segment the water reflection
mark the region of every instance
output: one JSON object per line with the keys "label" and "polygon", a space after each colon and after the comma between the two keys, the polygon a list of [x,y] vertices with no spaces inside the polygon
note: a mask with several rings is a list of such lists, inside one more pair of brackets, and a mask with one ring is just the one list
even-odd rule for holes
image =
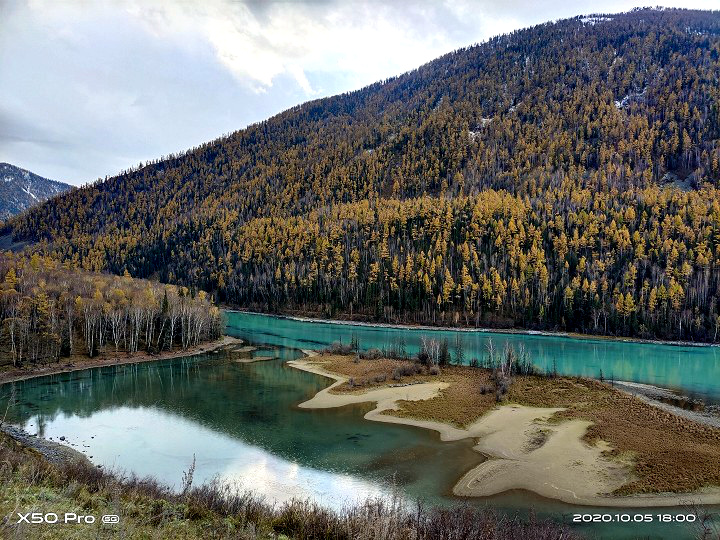
{"label": "water reflection", "polygon": [[[418,346],[421,332],[305,323],[265,317],[232,314],[231,333],[273,348],[256,351],[259,356],[274,355],[275,360],[243,365],[224,355],[208,355],[142,364],[100,368],[57,375],[15,383],[17,402],[8,419],[56,441],[61,436],[100,465],[155,477],[175,487],[196,456],[196,483],[216,477],[240,487],[248,487],[272,500],[309,497],[336,508],[351,500],[390,493],[395,485],[405,497],[443,504],[455,501],[450,494],[455,481],[481,460],[470,440],[442,444],[436,434],[420,429],[365,421],[362,417],[368,406],[311,411],[296,406],[328,384],[326,379],[283,366],[283,360],[299,357],[298,347],[316,347],[357,334],[363,347],[386,346],[403,333],[409,351]],[[679,386],[704,395],[717,396],[720,381],[716,348],[687,348],[530,336],[495,335],[496,343],[523,343],[537,362],[550,366],[554,360],[560,372],[594,375],[600,368],[618,378]],[[490,499],[467,501],[477,505],[492,504],[496,509],[527,512],[532,505],[540,514],[566,520],[576,511],[593,512],[600,509],[580,508],[539,498],[524,492],[514,492]],[[616,538],[657,537],[684,538],[692,534],[685,526],[605,524],[584,526],[585,533]],[[487,334],[465,334],[466,357],[482,352]],[[451,339],[453,333],[439,332]]]}
{"label": "water reflection", "polygon": [[[216,477],[252,488],[271,499],[286,500],[295,496],[310,497],[340,505],[349,497],[353,499],[390,492],[395,483],[407,492],[432,499],[448,494],[455,480],[482,458],[472,450],[472,441],[444,444],[434,434],[417,428],[371,423],[362,418],[370,405],[351,406],[335,410],[307,411],[296,406],[327,385],[328,380],[284,366],[283,359],[297,358],[300,351],[281,349],[256,351],[260,357],[273,353],[277,359],[244,365],[225,355],[198,356],[168,361],[92,369],[14,383],[19,400],[9,419],[24,426],[29,432],[57,440],[62,436],[96,463],[154,477],[177,488],[183,473],[197,456],[195,478],[199,483]],[[427,474],[427,461],[441,455],[449,463]]]}

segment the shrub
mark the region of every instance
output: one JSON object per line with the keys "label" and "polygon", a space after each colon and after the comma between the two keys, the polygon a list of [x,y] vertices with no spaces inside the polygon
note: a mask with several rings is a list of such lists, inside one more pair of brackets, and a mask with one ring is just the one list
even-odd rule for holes
{"label": "shrub", "polygon": [[332,354],[347,355],[354,352],[352,345],[348,344],[344,344],[336,341],[321,351],[324,353]]}
{"label": "shrub", "polygon": [[484,395],[489,394],[493,392],[493,387],[489,385],[481,385],[480,390],[480,394]]}
{"label": "shrub", "polygon": [[360,358],[364,359],[373,360],[379,359],[383,357],[382,353],[383,352],[376,348],[372,348],[365,351],[360,352]]}

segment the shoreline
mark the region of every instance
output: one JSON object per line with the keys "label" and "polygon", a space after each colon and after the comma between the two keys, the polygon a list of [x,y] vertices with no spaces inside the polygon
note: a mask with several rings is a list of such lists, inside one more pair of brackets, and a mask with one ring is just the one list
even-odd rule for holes
{"label": "shoreline", "polygon": [[[0,426],[0,432],[14,441],[21,446],[32,450],[40,454],[49,462],[56,465],[67,463],[79,462],[91,466],[95,466],[86,455],[66,444],[46,439],[29,433],[19,426],[3,422]],[[103,468],[99,464],[96,468]]]}
{"label": "shoreline", "polygon": [[703,410],[698,410],[686,409],[674,404],[670,400],[675,399],[679,402],[685,401],[689,403],[694,402],[682,394],[676,393],[669,389],[653,385],[628,381],[614,381],[613,387],[623,392],[633,396],[652,406],[679,416],[711,427],[720,428],[720,408],[716,405],[712,405]]}
{"label": "shoreline", "polygon": [[0,385],[46,376],[101,367],[132,364],[165,360],[208,353],[222,349],[229,346],[239,346],[245,342],[241,339],[226,335],[216,341],[204,343],[188,349],[178,349],[153,355],[143,351],[131,356],[101,356],[74,364],[66,364],[58,363],[35,370],[27,371],[20,369],[14,369],[0,373]]}
{"label": "shoreline", "polygon": [[470,333],[519,335],[549,337],[558,337],[588,341],[631,343],[669,346],[674,347],[720,347],[720,343],[695,342],[689,341],[654,339],[588,334],[547,330],[509,329],[498,329],[483,327],[443,326],[433,326],[417,324],[391,323],[356,321],[344,319],[326,319],[295,315],[259,312],[228,307],[222,307],[225,312],[265,316],[280,319],[319,324],[335,324],[347,326],[370,327],[385,329],[435,331],[448,331]]}
{"label": "shoreline", "polygon": [[[710,488],[690,493],[659,493],[625,496],[610,495],[629,479],[628,463],[608,459],[602,454],[610,447],[601,441],[594,446],[582,440],[591,422],[577,419],[556,423],[549,420],[552,415],[564,409],[509,405],[497,406],[464,429],[441,422],[400,417],[383,413],[396,409],[396,401],[430,399],[445,387],[446,383],[422,383],[406,387],[373,389],[359,394],[331,394],[331,390],[347,381],[347,377],[325,370],[317,360],[315,351],[303,350],[307,358],[287,362],[291,367],[333,379],[333,383],[298,407],[312,409],[333,408],[355,403],[375,402],[376,407],[364,415],[366,420],[414,426],[438,432],[442,442],[471,438],[475,440],[474,450],[486,460],[465,473],[456,483],[452,494],[461,497],[484,498],[518,489],[530,491],[543,497],[577,505],[622,508],[670,507],[691,504],[720,504],[720,488]],[[546,442],[538,448],[530,448],[533,437],[541,431],[547,434]]]}

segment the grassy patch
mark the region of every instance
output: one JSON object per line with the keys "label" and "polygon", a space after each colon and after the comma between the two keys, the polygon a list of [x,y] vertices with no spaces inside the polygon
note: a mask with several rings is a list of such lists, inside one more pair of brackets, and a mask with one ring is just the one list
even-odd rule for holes
{"label": "grassy patch", "polygon": [[461,367],[450,367],[445,369],[436,379],[448,383],[448,387],[440,392],[439,396],[431,400],[417,401],[399,401],[400,410],[392,414],[402,417],[439,421],[463,428],[471,424],[496,405],[494,392],[483,392],[490,384],[488,371],[478,369]]}

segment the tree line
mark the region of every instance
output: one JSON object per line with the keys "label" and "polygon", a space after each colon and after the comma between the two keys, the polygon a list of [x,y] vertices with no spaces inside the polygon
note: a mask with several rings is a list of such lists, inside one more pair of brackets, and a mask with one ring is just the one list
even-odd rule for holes
{"label": "tree line", "polygon": [[75,270],[52,259],[35,254],[31,258],[4,252],[0,256],[0,360],[15,366],[59,361],[61,357],[80,355],[93,357],[104,351],[123,352],[133,354],[141,350],[153,353],[179,348],[185,349],[222,336],[223,325],[221,313],[206,293],[145,280]]}

